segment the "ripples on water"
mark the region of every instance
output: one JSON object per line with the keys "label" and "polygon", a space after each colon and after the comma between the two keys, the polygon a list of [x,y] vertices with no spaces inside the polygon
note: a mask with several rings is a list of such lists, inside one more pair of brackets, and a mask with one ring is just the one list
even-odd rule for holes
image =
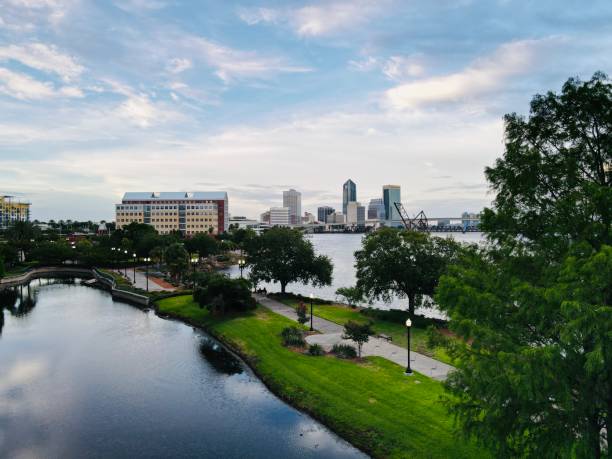
{"label": "ripples on water", "polygon": [[[354,252],[361,249],[361,242],[364,234],[314,234],[307,236],[312,243],[317,254],[327,255],[334,265],[332,286],[316,287],[296,283],[288,284],[287,291],[307,296],[313,293],[315,297],[330,300],[336,300],[335,291],[340,287],[354,286],[356,282]],[[442,237],[451,237],[461,242],[472,243],[478,243],[482,241],[482,233],[431,233],[435,236]],[[407,301],[400,299],[395,299],[390,303],[385,303],[381,301],[375,301],[371,306],[384,309],[407,309]],[[270,292],[280,292],[280,284],[266,283],[260,283],[259,288],[264,287]],[[441,318],[441,313],[434,309],[426,309],[418,312],[424,315]],[[237,266],[233,266],[226,271],[233,277],[238,277],[240,272]],[[246,269],[244,275],[249,274]]]}
{"label": "ripples on water", "polygon": [[178,322],[161,319],[154,314],[112,300],[107,293],[76,284],[68,285],[34,280],[30,287],[29,309],[18,306],[27,288],[15,294],[0,294],[0,311],[5,319],[0,338],[0,457],[20,458],[185,457],[242,458],[365,457],[360,453],[318,423],[281,402],[237,359],[206,334]]}

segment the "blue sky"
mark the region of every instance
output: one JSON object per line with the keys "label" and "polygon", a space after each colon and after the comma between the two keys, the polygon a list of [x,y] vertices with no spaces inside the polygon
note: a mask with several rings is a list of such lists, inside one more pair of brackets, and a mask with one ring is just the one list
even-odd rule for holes
{"label": "blue sky", "polygon": [[0,12],[0,192],[32,201],[33,218],[112,219],[115,204],[125,191],[228,190],[231,214],[257,217],[265,208],[282,203],[282,190],[290,186],[303,192],[303,208],[313,212],[318,205],[340,206],[342,182],[351,177],[358,185],[358,199],[365,203],[381,194],[382,184],[401,184],[402,198],[411,213],[424,209],[429,216],[457,215],[464,210],[478,210],[491,201],[482,170],[503,153],[503,113],[526,113],[531,95],[559,88],[570,75],[588,79],[597,69],[609,73],[612,67],[612,1],[449,1],[339,0],[299,2],[148,0],[3,0]]}

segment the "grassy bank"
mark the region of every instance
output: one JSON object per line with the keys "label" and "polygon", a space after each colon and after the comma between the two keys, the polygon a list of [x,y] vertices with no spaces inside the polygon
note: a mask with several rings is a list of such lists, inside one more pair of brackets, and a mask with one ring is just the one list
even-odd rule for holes
{"label": "grassy bank", "polygon": [[[403,347],[407,345],[406,327],[401,323],[370,317],[363,314],[358,309],[339,304],[324,302],[326,303],[319,302],[315,299],[313,306],[313,314],[317,316],[342,325],[351,320],[363,323],[372,321],[374,331],[378,334],[383,334],[391,337],[393,343]],[[432,347],[428,344],[426,329],[413,326],[411,332],[411,349],[415,351],[452,365],[452,360],[443,347],[437,346]],[[300,300],[290,297],[284,297],[279,295],[274,297],[278,300],[289,306],[295,308]],[[309,309],[310,303],[304,301]]]}
{"label": "grassy bank", "polygon": [[456,436],[452,421],[439,400],[444,391],[440,383],[418,374],[412,377],[404,377],[402,367],[381,358],[367,358],[361,363],[341,360],[330,356],[312,357],[282,347],[279,335],[282,329],[295,323],[262,307],[247,315],[222,319],[212,317],[192,301],[191,295],[162,299],[157,303],[159,312],[183,319],[206,329],[240,353],[274,392],[298,408],[310,413],[356,446],[376,457],[445,458],[467,458],[482,457],[484,453],[473,445]]}

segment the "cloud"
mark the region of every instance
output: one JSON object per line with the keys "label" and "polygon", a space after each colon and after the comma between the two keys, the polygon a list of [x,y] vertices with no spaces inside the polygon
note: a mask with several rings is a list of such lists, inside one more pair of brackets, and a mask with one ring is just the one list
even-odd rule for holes
{"label": "cloud", "polygon": [[76,0],[7,0],[8,5],[14,9],[13,13],[16,19],[23,19],[23,15],[30,18],[36,19],[40,18],[49,23],[56,25],[65,19],[67,12]]}
{"label": "cloud", "polygon": [[188,69],[192,68],[192,63],[189,59],[181,58],[173,58],[170,62],[167,68],[170,73],[174,74],[178,74],[183,72]]}
{"label": "cloud", "polygon": [[85,69],[73,57],[58,51],[57,47],[41,43],[32,43],[25,45],[12,45],[0,47],[0,62],[11,60],[17,61],[28,67],[48,73],[53,73],[58,75],[65,81],[71,81],[79,77]]}
{"label": "cloud", "polygon": [[420,76],[425,72],[423,60],[422,56],[405,56],[395,55],[385,59],[371,56],[368,56],[360,60],[349,60],[349,68],[357,71],[366,72],[375,70],[379,70],[389,79],[395,81],[404,81],[409,78]]}
{"label": "cloud", "polygon": [[114,2],[115,6],[125,11],[132,12],[146,11],[153,10],[163,9],[167,6],[167,2],[159,0],[122,0]]}
{"label": "cloud", "polygon": [[510,77],[532,71],[537,59],[544,48],[555,44],[559,40],[552,38],[539,40],[524,40],[507,43],[500,46],[490,55],[476,60],[462,71],[443,76],[430,77],[402,84],[386,91],[384,100],[392,108],[402,110],[432,104],[462,101],[492,92],[504,86]]}
{"label": "cloud", "polygon": [[218,44],[201,37],[189,37],[184,40],[188,48],[192,49],[196,57],[202,59],[209,65],[215,68],[215,74],[226,83],[236,79],[266,77],[278,73],[297,73],[310,72],[310,68],[288,64],[283,58],[261,56],[255,52],[239,50]]}
{"label": "cloud", "polygon": [[353,0],[355,1],[331,1],[308,5],[300,8],[288,9],[254,8],[248,9],[244,8],[239,10],[238,15],[246,24],[253,25],[264,23],[270,23],[275,24],[284,23],[290,26],[297,35],[305,37],[314,37],[334,34],[368,22],[375,15],[384,9],[385,1]]}
{"label": "cloud", "polygon": [[56,89],[52,83],[48,82],[42,82],[22,73],[14,72],[8,69],[0,67],[0,92],[14,98],[22,100],[40,100],[63,96],[75,98],[85,96],[79,88],[67,86]]}

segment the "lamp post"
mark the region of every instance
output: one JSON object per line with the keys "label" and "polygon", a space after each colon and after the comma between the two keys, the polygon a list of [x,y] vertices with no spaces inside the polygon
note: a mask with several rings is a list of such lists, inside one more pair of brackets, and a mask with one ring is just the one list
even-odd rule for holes
{"label": "lamp post", "polygon": [[136,261],[137,261],[136,257],[137,257],[136,253],[133,253],[133,262],[134,260],[133,267],[133,284],[135,287],[136,281],[135,275],[136,271]]}
{"label": "lamp post", "polygon": [[238,265],[240,270],[240,274],[241,280],[243,277],[243,270],[245,266],[245,260],[241,258],[240,260],[239,258]]}
{"label": "lamp post", "polygon": [[146,257],[144,259],[145,265],[145,269],[146,275],[145,273],[146,281],[146,289],[147,293],[149,291],[148,272],[148,266],[151,259],[152,258]]}
{"label": "lamp post", "polygon": [[191,260],[192,266],[192,289],[195,289],[195,277],[196,265],[199,259],[200,258],[196,256],[192,256]]}
{"label": "lamp post", "polygon": [[[124,275],[127,279],[127,261],[124,265]],[[126,256],[127,259],[128,251],[128,250],[124,250],[124,253]]]}
{"label": "lamp post", "polygon": [[412,372],[410,364],[411,361],[410,356],[410,332],[412,323],[410,318],[408,318],[405,323],[407,330],[407,354],[408,356],[407,361],[407,365],[405,373],[407,375],[412,375]]}
{"label": "lamp post", "polygon": [[310,331],[314,331],[313,326],[313,304],[314,294],[311,293],[309,296],[310,298]]}
{"label": "lamp post", "polygon": [[115,252],[116,248],[114,247],[111,248],[112,253],[111,256],[112,260],[111,261],[115,268],[116,266],[116,254]]}

